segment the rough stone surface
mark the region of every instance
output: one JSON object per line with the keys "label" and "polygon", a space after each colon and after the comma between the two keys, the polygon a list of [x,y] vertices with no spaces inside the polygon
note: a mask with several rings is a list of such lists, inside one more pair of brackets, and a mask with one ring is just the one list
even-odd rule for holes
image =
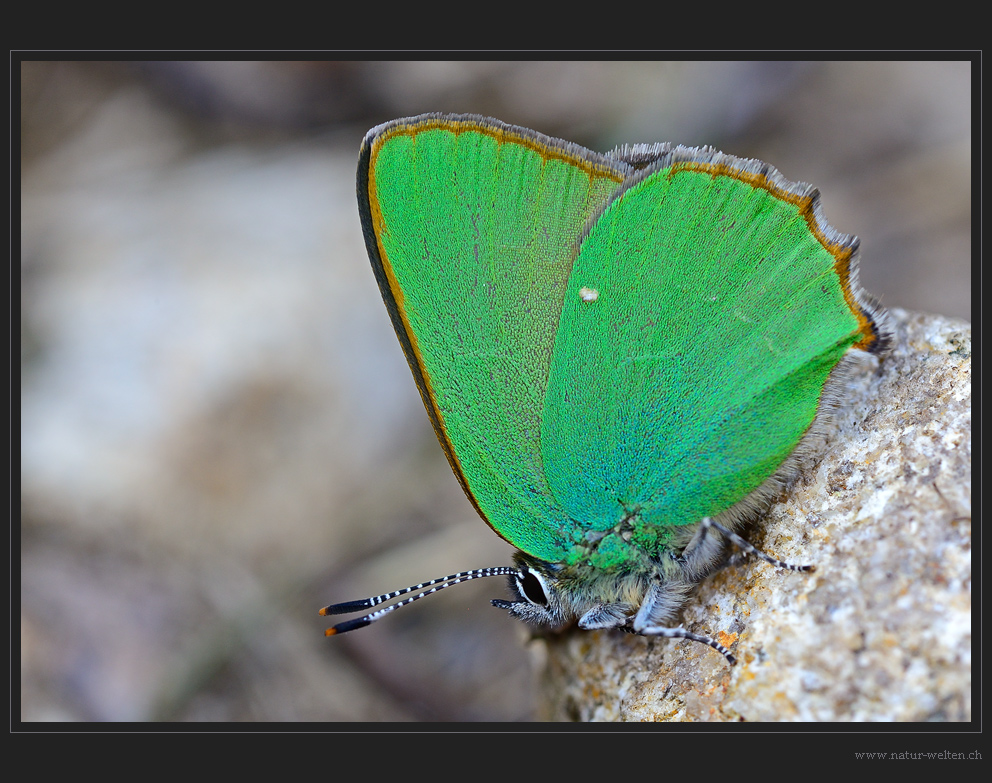
{"label": "rough stone surface", "polygon": [[705,581],[685,608],[681,620],[688,629],[714,636],[738,656],[734,668],[710,648],[683,640],[647,639],[619,633],[573,631],[531,642],[543,674],[544,717],[553,720],[610,721],[966,721],[971,719],[971,332],[969,322],[896,310],[890,312],[895,341],[893,352],[878,364],[874,359],[851,383],[849,400],[839,413],[821,459],[806,467],[790,490],[749,533],[752,544],[791,563],[815,563],[813,574],[786,572],[752,560],[727,568]]}

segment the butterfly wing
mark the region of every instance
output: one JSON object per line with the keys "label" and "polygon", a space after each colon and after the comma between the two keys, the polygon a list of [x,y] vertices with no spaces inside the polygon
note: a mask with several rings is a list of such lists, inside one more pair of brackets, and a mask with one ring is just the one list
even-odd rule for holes
{"label": "butterfly wing", "polygon": [[[622,533],[603,537],[596,552],[574,552],[601,569],[623,568],[642,554],[659,555],[673,530],[730,508],[763,485],[795,451],[817,416],[831,372],[851,347],[873,350],[883,346],[878,310],[858,289],[854,267],[857,239],[833,232],[819,215],[815,190],[788,182],[767,165],[706,151],[679,149],[651,166],[620,192],[597,219],[585,237],[568,282],[553,354],[542,432],[543,461],[551,492],[566,514],[590,531]],[[614,527],[623,516],[629,518],[622,532]]]}
{"label": "butterfly wing", "polygon": [[553,563],[562,557],[571,522],[551,493],[545,476],[540,441],[549,370],[566,286],[579,239],[592,215],[599,213],[632,170],[626,163],[520,128],[474,116],[426,115],[389,123],[371,130],[363,143],[358,172],[358,199],[368,250],[380,289],[439,439],[457,478],[484,519],[505,539],[528,553]]}

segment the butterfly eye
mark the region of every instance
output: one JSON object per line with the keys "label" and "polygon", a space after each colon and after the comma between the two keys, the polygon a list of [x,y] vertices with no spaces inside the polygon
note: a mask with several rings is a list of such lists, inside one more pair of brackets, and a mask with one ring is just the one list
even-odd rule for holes
{"label": "butterfly eye", "polygon": [[535,572],[525,568],[517,576],[517,583],[520,594],[533,604],[546,605],[548,601],[546,587],[543,578]]}

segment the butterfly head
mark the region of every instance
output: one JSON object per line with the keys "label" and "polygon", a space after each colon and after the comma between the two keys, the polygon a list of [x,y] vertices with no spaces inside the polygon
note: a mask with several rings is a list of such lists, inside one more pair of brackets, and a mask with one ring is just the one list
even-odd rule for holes
{"label": "butterfly head", "polygon": [[514,558],[517,568],[507,579],[508,587],[515,600],[492,599],[492,605],[509,611],[511,615],[534,625],[555,628],[564,627],[574,619],[574,609],[568,589],[563,585],[560,566],[547,563],[518,551]]}
{"label": "butterfly head", "polygon": [[493,599],[492,605],[509,611],[512,616],[534,625],[554,629],[560,629],[576,623],[583,629],[628,627],[653,582],[663,579],[657,569],[636,569],[612,573],[605,573],[593,568],[571,567],[542,561],[519,551],[514,558],[516,568],[507,580],[513,600]]}

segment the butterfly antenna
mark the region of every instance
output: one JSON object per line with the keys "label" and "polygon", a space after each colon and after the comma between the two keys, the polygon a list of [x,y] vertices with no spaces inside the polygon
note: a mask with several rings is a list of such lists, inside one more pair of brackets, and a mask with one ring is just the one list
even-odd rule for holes
{"label": "butterfly antenna", "polygon": [[518,569],[511,567],[494,567],[465,571],[435,579],[399,590],[364,599],[329,605],[319,610],[319,615],[324,616],[348,613],[373,608],[400,596],[415,593],[410,597],[359,617],[339,623],[325,631],[326,636],[337,635],[369,625],[388,613],[447,587],[463,582],[485,577],[512,575],[518,573]]}

